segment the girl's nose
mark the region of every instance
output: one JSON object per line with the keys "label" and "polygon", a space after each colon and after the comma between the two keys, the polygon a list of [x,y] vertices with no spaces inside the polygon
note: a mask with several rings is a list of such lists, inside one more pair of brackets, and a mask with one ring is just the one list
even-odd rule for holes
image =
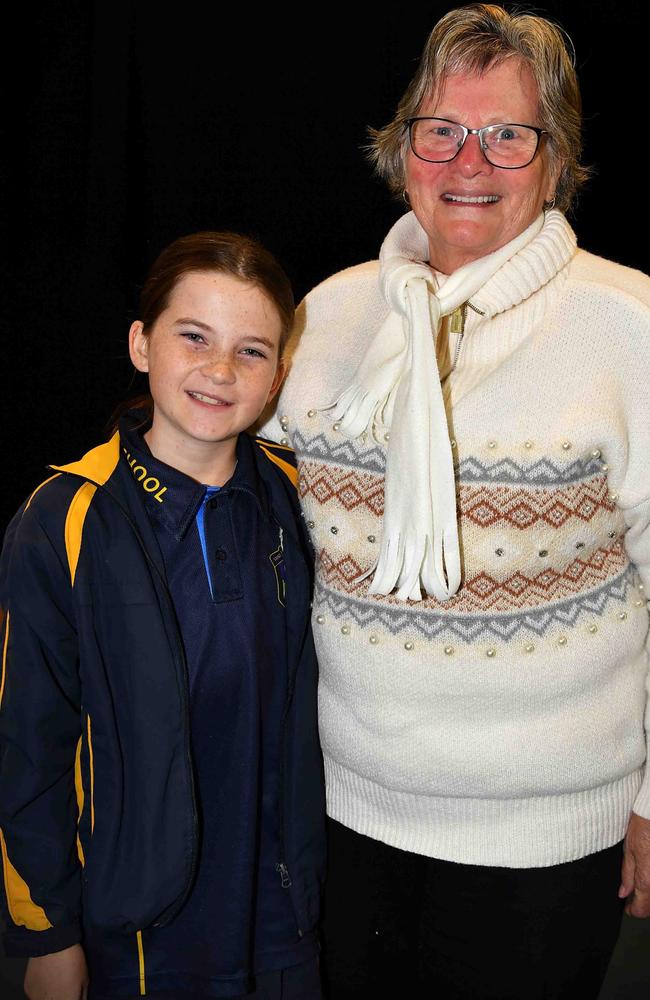
{"label": "girl's nose", "polygon": [[227,383],[231,383],[235,381],[235,370],[231,358],[221,356],[207,359],[201,367],[201,373],[211,380],[222,384]]}

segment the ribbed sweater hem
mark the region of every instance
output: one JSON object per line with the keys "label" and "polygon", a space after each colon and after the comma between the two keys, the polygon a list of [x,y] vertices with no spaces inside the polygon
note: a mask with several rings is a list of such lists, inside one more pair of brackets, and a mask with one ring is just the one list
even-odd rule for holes
{"label": "ribbed sweater hem", "polygon": [[635,798],[642,783],[644,768],[640,768],[618,780],[589,789],[571,793],[501,800],[416,795],[389,789],[356,774],[325,755],[328,815],[356,832],[406,851],[458,863],[515,868],[545,867],[577,859],[607,848],[623,839]]}

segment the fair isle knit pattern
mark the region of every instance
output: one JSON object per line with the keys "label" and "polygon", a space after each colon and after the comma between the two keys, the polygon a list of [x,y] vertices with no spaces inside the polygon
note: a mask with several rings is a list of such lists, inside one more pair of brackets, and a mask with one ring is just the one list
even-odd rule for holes
{"label": "fair isle knit pattern", "polygon": [[526,295],[499,273],[478,295],[487,310],[467,312],[464,338],[455,367],[444,367],[446,324],[438,347],[455,467],[463,581],[450,600],[406,601],[369,593],[369,570],[376,561],[384,508],[385,428],[349,440],[342,435],[327,407],[345,385],[387,310],[377,286],[377,264],[365,264],[334,276],[309,295],[300,312],[301,333],[289,380],[267,432],[292,444],[298,457],[300,497],[316,554],[314,627],[321,672],[319,708],[330,815],[353,829],[403,849],[459,862],[517,867],[551,866],[604,848],[623,838],[631,808],[650,818],[650,781],[644,777],[648,615],[644,589],[650,582],[650,282],[644,276],[579,251],[566,260],[570,229],[556,221],[526,247]]}
{"label": "fair isle knit pattern", "polygon": [[[561,565],[552,565],[553,540],[549,547],[537,550],[534,568],[527,574],[511,565],[505,545],[496,547],[493,574],[480,565],[473,568],[470,553],[466,561],[466,576],[460,593],[443,604],[429,596],[405,616],[402,601],[368,594],[367,565],[347,552],[341,557],[330,540],[318,550],[317,602],[336,618],[366,627],[464,642],[521,637],[527,642],[559,625],[574,625],[580,616],[591,624],[608,610],[621,610],[636,579],[621,539],[622,526],[597,459],[561,469],[548,462],[536,462],[527,469],[506,462],[484,468],[473,460],[462,463],[473,478],[465,483],[458,469],[460,537],[470,537],[477,528],[489,532],[497,525],[513,530],[510,551],[520,552],[521,539],[516,534],[541,525],[570,536],[572,541],[561,550],[568,557]],[[311,444],[320,452],[322,444],[297,437],[296,446],[300,448],[299,493],[309,523],[328,521],[335,527],[348,512],[365,508],[369,530],[366,549],[370,563],[381,529],[383,494],[381,476],[312,459]],[[599,545],[592,534],[599,524],[605,529],[606,541]]]}

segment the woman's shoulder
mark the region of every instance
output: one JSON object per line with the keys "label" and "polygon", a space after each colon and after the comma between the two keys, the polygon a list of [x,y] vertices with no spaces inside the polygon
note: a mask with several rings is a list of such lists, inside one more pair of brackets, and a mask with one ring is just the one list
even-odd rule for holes
{"label": "woman's shoulder", "polygon": [[330,332],[335,326],[339,337],[370,324],[374,329],[382,320],[387,307],[379,286],[379,261],[373,260],[346,268],[330,276],[312,289],[298,307],[294,332],[314,332],[322,327]]}
{"label": "woman's shoulder", "polygon": [[588,290],[597,298],[627,300],[631,306],[650,311],[650,277],[641,271],[598,256],[583,250],[578,250],[569,266],[569,275],[572,281]]}
{"label": "woman's shoulder", "polygon": [[356,294],[361,287],[367,287],[373,290],[378,288],[379,260],[371,260],[345,268],[329,276],[312,288],[306,297],[305,302],[316,301],[323,298],[327,299],[333,296],[345,295],[347,290],[352,295]]}

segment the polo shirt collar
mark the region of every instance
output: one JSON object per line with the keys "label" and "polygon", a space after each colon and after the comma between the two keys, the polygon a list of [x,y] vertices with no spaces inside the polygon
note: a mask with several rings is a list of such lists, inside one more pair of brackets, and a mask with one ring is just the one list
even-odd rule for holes
{"label": "polo shirt collar", "polygon": [[[143,436],[147,426],[133,427],[121,422],[120,431],[123,458],[129,467],[142,496],[147,511],[179,541],[185,536],[207,494],[207,486],[197,482],[189,476],[159,460],[153,456]],[[220,495],[237,492],[250,496],[256,503],[263,517],[270,518],[270,509],[265,485],[258,472],[253,453],[254,443],[246,433],[240,433],[237,440],[236,453],[237,462],[232,477],[219,491]]]}

